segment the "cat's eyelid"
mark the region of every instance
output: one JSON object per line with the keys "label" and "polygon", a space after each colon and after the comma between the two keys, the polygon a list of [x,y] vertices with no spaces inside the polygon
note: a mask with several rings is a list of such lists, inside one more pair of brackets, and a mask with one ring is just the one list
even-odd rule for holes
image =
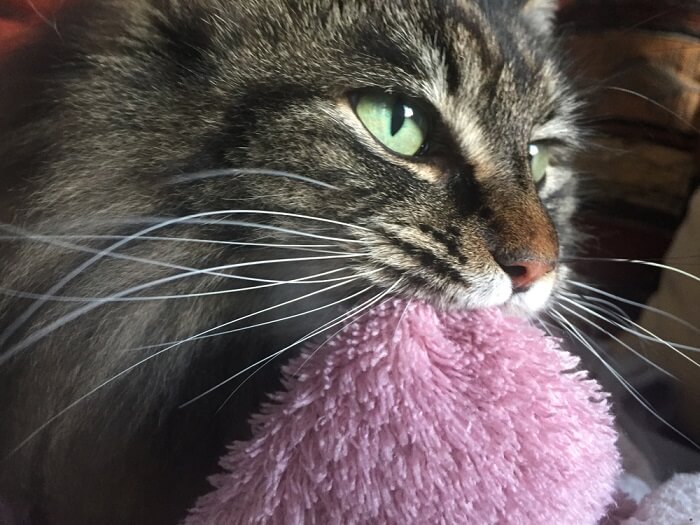
{"label": "cat's eyelid", "polygon": [[425,113],[439,115],[435,105],[430,100],[425,92],[417,92],[409,87],[368,85],[353,88],[348,91],[348,95],[351,99],[355,99],[364,93],[383,93],[400,97],[409,105],[416,106]]}
{"label": "cat's eyelid", "polygon": [[528,144],[538,146],[543,146],[548,148],[565,147],[570,147],[571,143],[561,138],[532,138]]}
{"label": "cat's eyelid", "polygon": [[556,146],[570,147],[578,144],[579,140],[579,132],[578,128],[568,121],[563,119],[555,119],[549,121],[542,125],[536,126],[532,133],[530,142],[536,142]]}

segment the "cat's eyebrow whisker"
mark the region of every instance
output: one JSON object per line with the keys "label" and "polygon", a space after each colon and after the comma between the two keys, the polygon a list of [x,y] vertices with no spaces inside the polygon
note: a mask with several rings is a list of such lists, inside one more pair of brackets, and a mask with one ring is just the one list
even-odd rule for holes
{"label": "cat's eyebrow whisker", "polygon": [[564,316],[552,307],[549,314],[571,335],[593,354],[613,376],[641,406],[660,422],[665,425],[697,449],[700,450],[700,446],[693,440],[662,417],[638,390],[627,381],[611,364],[606,361],[582,333]]}
{"label": "cat's eyebrow whisker", "polygon": [[[336,254],[341,254],[348,253],[332,250],[331,248],[339,249],[339,244],[286,244],[231,241],[207,239],[179,237],[157,236],[141,236],[138,240],[151,241],[176,242],[244,247],[284,249],[304,251],[310,251],[319,253]],[[125,239],[129,236],[123,235],[77,235],[69,234],[51,235],[33,234],[30,236],[16,235],[12,236],[6,235],[0,235],[0,242],[5,241],[39,241],[60,239],[73,240],[120,240]]]}
{"label": "cat's eyebrow whisker", "polygon": [[[291,213],[254,210],[224,210],[192,214],[184,217],[167,219],[146,228],[117,242],[102,250],[86,261],[82,263],[62,278],[47,291],[46,295],[50,296],[54,295],[75,278],[106,256],[139,237],[169,226],[183,223],[188,220],[195,220],[199,218],[221,215],[246,214],[257,213],[267,215],[300,218],[305,218],[338,225],[347,226],[368,230],[367,228],[331,220]],[[46,301],[37,298],[0,336],[0,348]],[[359,241],[321,236],[267,225],[257,225],[243,221],[228,221],[228,224],[234,223],[239,226],[265,228],[291,234],[295,233],[312,237],[335,241],[363,243]],[[7,360],[0,358],[0,364]]]}
{"label": "cat's eyebrow whisker", "polygon": [[338,190],[338,187],[322,181],[305,176],[281,170],[276,170],[256,168],[229,168],[221,169],[207,170],[189,174],[175,176],[168,182],[171,184],[179,184],[207,179],[229,176],[244,175],[262,175],[282,177],[299,181],[319,186],[328,189]]}
{"label": "cat's eyebrow whisker", "polygon": [[21,442],[9,452],[5,459],[11,457],[28,443],[43,430],[59,418],[76,407],[83,401],[110,384],[151,360],[181,345],[194,340],[199,337],[218,329],[240,321],[307,298],[353,282],[355,280],[351,279],[350,280],[330,286],[273,306],[262,309],[209,329],[194,335],[151,354],[122,370],[108,379],[102,382],[77,398],[49,418],[41,425],[33,431]]}
{"label": "cat's eyebrow whisker", "polygon": [[622,303],[641,308],[672,320],[699,334],[700,334],[700,329],[688,321],[668,312],[655,307],[627,299],[575,280],[568,279],[567,282],[575,286],[612,299]]}
{"label": "cat's eyebrow whisker", "polygon": [[[632,347],[601,326],[577,312],[560,303],[559,306],[582,321],[596,329],[627,349],[643,361],[663,374],[677,381],[678,378]],[[595,313],[586,307],[568,299],[562,298],[564,300],[584,311],[620,328],[624,328],[623,327]]]}
{"label": "cat's eyebrow whisker", "polygon": [[[254,373],[271,361],[285,352],[306,341],[343,322],[356,313],[352,310],[359,308],[356,307],[326,323],[289,345],[271,354],[231,376],[184,403],[178,407],[183,408],[195,402],[227,384],[254,368],[259,367]],[[398,279],[391,287],[375,296],[361,305],[362,309],[368,309],[379,300],[393,291],[399,284],[402,279]]]}
{"label": "cat's eyebrow whisker", "polygon": [[[102,305],[113,301],[113,299],[127,296],[145,289],[164,284],[202,273],[198,270],[194,272],[185,272],[172,276],[166,277],[132,287],[105,298],[80,307],[41,328],[13,346],[0,356],[0,365],[6,362],[23,349],[37,342],[56,330]],[[320,257],[314,257],[283,259],[238,263],[209,268],[215,270],[229,269],[240,267],[253,266],[261,264],[275,264],[283,262],[293,262],[317,260],[326,260],[330,258],[348,258],[345,256],[324,256]],[[38,299],[43,303],[48,301],[45,299]]]}

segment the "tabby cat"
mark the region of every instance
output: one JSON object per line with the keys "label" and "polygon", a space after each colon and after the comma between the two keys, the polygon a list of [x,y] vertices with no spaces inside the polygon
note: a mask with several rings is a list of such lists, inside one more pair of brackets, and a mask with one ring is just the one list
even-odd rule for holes
{"label": "tabby cat", "polygon": [[308,340],[319,341],[391,294],[423,299],[447,308],[503,307],[531,316],[544,307],[561,278],[560,254],[573,238],[569,221],[575,206],[575,186],[566,164],[579,139],[576,120],[577,103],[556,54],[553,0],[87,0],[66,5],[42,39],[0,65],[0,168],[5,200],[0,280],[0,497],[22,523],[42,524],[175,523],[203,491],[228,441],[249,437],[248,419],[266,394],[279,388],[279,365]]}

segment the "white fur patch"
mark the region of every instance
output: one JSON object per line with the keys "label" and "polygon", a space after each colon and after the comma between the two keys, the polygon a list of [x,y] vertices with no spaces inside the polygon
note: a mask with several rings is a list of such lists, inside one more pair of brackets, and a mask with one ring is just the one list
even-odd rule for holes
{"label": "white fur patch", "polygon": [[555,272],[551,272],[536,282],[526,291],[512,294],[508,301],[503,306],[506,312],[519,316],[532,317],[546,306],[552,294],[556,277]]}

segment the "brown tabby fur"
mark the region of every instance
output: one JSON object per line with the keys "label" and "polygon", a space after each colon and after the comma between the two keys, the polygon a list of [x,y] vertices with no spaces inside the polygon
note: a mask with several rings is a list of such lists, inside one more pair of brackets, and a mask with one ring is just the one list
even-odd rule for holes
{"label": "brown tabby fur", "polygon": [[[502,268],[526,259],[556,263],[560,243],[569,243],[574,187],[566,168],[567,150],[579,140],[573,118],[576,105],[556,58],[549,2],[501,0],[92,0],[65,10],[43,39],[0,66],[0,166],[8,224],[0,253],[0,285],[8,296],[0,300],[0,497],[32,524],[175,523],[205,487],[226,442],[249,435],[247,420],[265,394],[277,388],[278,359],[243,383],[247,373],[182,409],[182,404],[262,358],[290,345],[327,321],[386,290],[456,308],[501,304],[492,291],[509,280]],[[400,93],[433,115],[430,151],[422,157],[408,159],[392,155],[363,130],[349,106],[348,94],[369,88]],[[262,260],[325,255],[296,249],[226,245],[230,242],[335,245],[325,250],[351,253],[354,257],[223,268],[123,294],[123,290],[187,271]],[[263,313],[256,312],[338,283],[279,285],[236,293],[167,299],[153,296],[204,293],[258,285],[259,281],[226,278],[228,273],[252,279],[286,280],[334,270],[327,278],[364,274],[352,282]],[[550,141],[555,157],[545,183],[538,189],[531,179],[527,145],[534,140]],[[336,306],[263,326],[167,346],[249,314],[246,320],[214,332],[270,321],[335,302]],[[85,238],[89,235],[129,236],[166,220],[222,210],[229,212],[162,227],[110,249],[119,238]],[[187,175],[224,168],[282,170],[324,183],[251,172],[188,179]],[[313,219],[236,210],[283,212],[347,223],[351,226]],[[214,242],[162,241],[156,236],[201,239]]]}

